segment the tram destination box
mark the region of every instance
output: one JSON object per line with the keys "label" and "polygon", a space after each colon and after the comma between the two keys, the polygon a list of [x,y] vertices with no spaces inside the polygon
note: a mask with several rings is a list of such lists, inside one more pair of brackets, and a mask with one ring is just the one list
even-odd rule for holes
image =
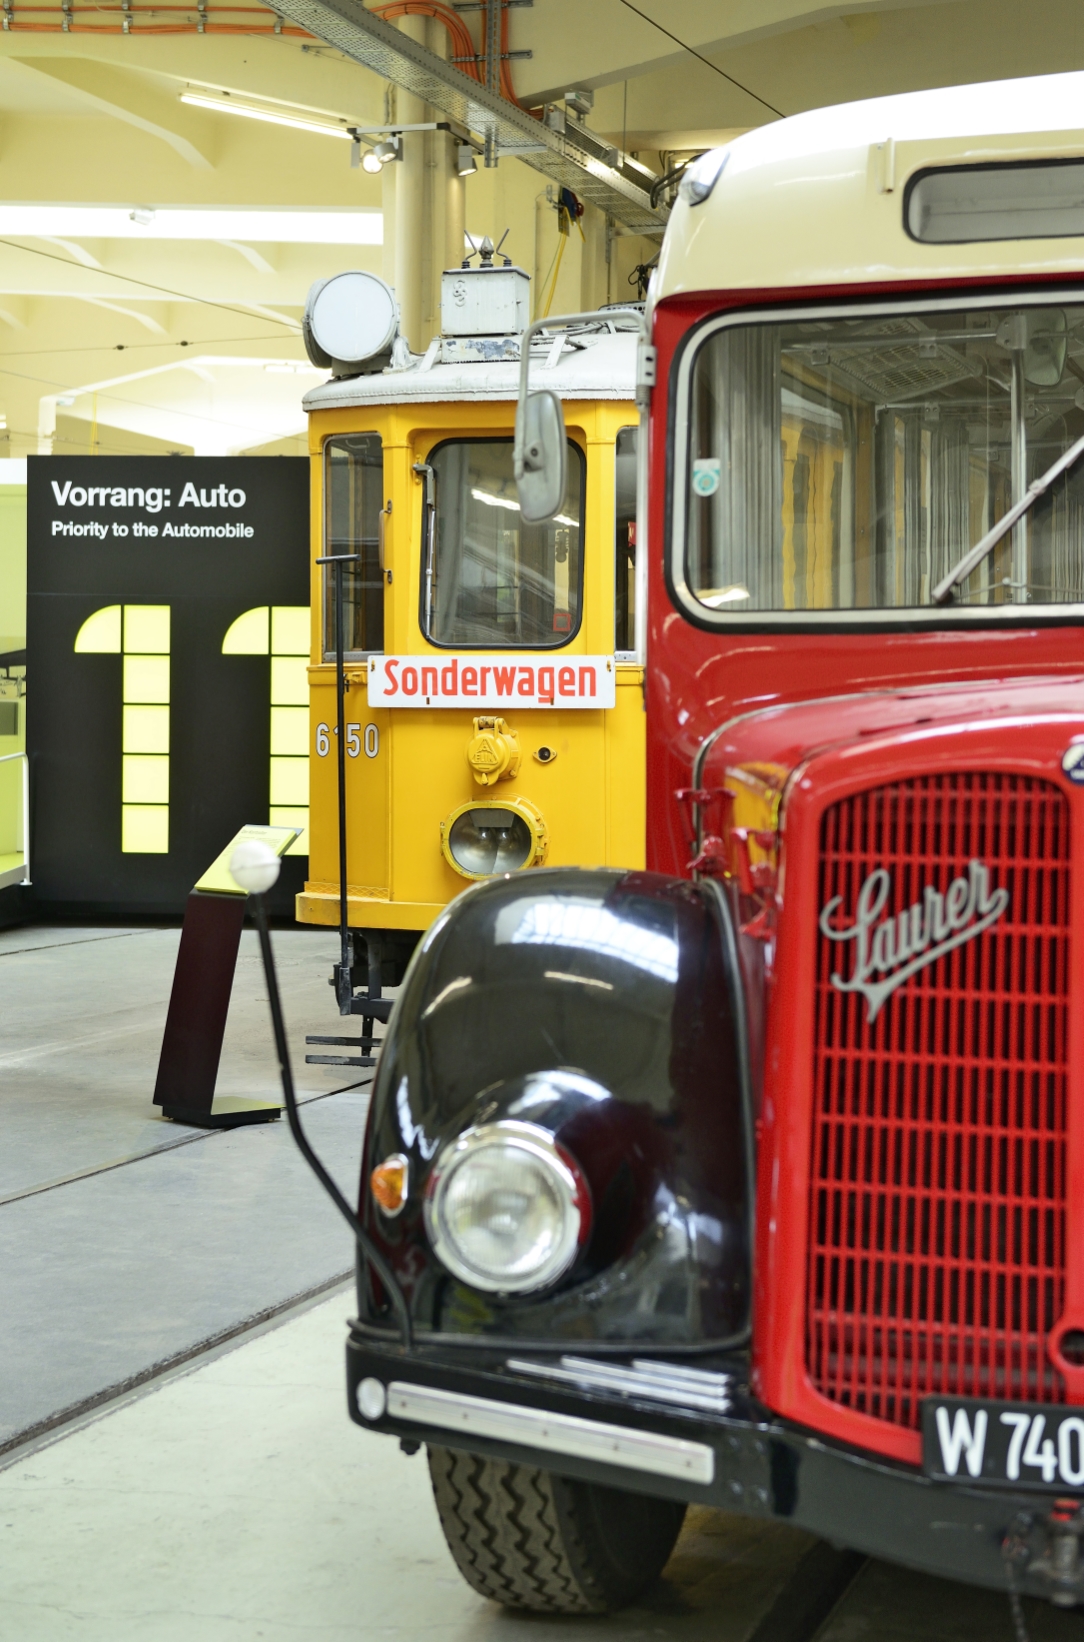
{"label": "tram destination box", "polygon": [[488,266],[443,272],[441,280],[441,322],[444,335],[458,337],[481,336],[520,336],[529,323],[529,277],[524,270],[513,266]]}
{"label": "tram destination box", "polygon": [[[136,915],[178,914],[197,878],[241,825],[271,820],[272,728],[272,658],[281,650],[303,668],[308,650],[308,463],[296,457],[30,457],[28,465],[28,661],[36,680],[27,722],[32,804],[31,857],[34,905],[53,912]],[[304,857],[288,860],[273,897],[275,911],[289,914],[303,879]],[[290,721],[299,760],[307,756],[304,704],[294,704]],[[246,615],[245,644],[226,643],[226,634]]]}

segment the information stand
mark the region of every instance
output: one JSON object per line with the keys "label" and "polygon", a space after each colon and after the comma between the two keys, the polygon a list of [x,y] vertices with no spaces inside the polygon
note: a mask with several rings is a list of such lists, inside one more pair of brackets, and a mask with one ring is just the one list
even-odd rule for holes
{"label": "information stand", "polygon": [[205,1128],[229,1128],[278,1120],[281,1114],[280,1103],[214,1095],[247,898],[231,877],[227,866],[236,846],[246,839],[260,839],[281,857],[300,834],[293,828],[249,825],[241,829],[201,877],[188,896],[153,1100],[168,1120]]}

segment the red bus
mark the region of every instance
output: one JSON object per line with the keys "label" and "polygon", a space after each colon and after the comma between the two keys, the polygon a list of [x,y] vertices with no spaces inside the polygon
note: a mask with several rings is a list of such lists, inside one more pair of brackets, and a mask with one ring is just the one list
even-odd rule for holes
{"label": "red bus", "polygon": [[[637,545],[648,566],[646,870],[522,870],[474,885],[439,916],[416,951],[381,1054],[365,1146],[360,1212],[385,1277],[363,1256],[347,1358],[355,1420],[427,1450],[451,1554],[474,1589],[510,1605],[583,1613],[627,1602],[665,1565],[689,1501],[787,1521],[859,1550],[971,1582],[1080,1601],[1084,1464],[1084,873],[1075,866],[1084,799],[1084,74],[913,94],[809,113],[745,135],[687,171],[650,295],[641,370],[643,482]],[[540,394],[523,403],[517,451],[524,517],[545,513],[564,442],[559,405]]]}

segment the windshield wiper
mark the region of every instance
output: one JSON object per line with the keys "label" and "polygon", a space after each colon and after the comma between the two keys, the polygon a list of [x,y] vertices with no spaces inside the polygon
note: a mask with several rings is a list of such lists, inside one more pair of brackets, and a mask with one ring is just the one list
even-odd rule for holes
{"label": "windshield wiper", "polygon": [[1005,536],[1059,476],[1074,464],[1084,453],[1084,436],[1077,441],[1038,478],[1029,486],[1026,493],[972,549],[961,558],[932,591],[930,603],[941,604],[948,602],[956,586],[965,579]]}

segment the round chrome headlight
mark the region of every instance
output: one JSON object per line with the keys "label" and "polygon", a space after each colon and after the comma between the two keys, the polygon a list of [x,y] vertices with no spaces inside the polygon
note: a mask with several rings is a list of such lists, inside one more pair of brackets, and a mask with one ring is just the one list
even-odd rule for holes
{"label": "round chrome headlight", "polygon": [[425,1204],[425,1224],[434,1251],[450,1272],[471,1287],[490,1292],[527,1293],[553,1284],[571,1267],[591,1228],[590,1190],[576,1163],[545,1130],[533,1124],[501,1120],[466,1131],[439,1154],[429,1180]]}

